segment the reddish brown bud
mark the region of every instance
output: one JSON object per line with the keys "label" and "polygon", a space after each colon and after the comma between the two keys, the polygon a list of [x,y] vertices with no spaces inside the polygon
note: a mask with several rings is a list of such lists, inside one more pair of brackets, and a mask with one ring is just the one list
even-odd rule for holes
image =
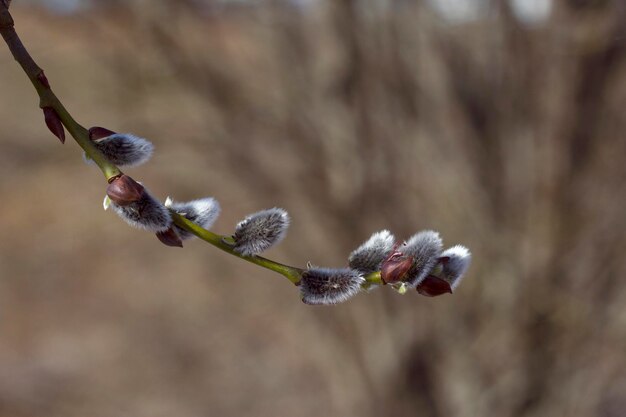
{"label": "reddish brown bud", "polygon": [[406,256],[400,252],[394,252],[382,263],[381,270],[381,278],[385,284],[388,284],[402,281],[412,266],[413,258],[409,256]]}
{"label": "reddish brown bud", "polygon": [[168,246],[175,247],[184,247],[181,239],[172,226],[170,228],[163,232],[156,233],[156,237],[164,244]]}
{"label": "reddish brown bud", "polygon": [[435,297],[447,293],[453,293],[450,284],[446,281],[433,275],[428,275],[423,281],[418,284],[416,288],[419,294],[430,297]]}
{"label": "reddish brown bud", "polygon": [[49,107],[44,107],[43,110],[44,114],[45,122],[50,131],[63,143],[65,142],[65,134],[63,126],[61,121],[57,113],[53,108]]}
{"label": "reddish brown bud", "polygon": [[93,126],[95,127],[91,127],[88,131],[89,135],[89,138],[93,141],[107,137],[112,135],[116,133],[116,132],[110,130],[102,127]]}
{"label": "reddish brown bud", "polygon": [[46,76],[45,75],[43,69],[37,76],[37,78],[43,86],[49,89],[50,87],[50,85]]}
{"label": "reddish brown bud", "polygon": [[108,197],[116,204],[120,206],[125,206],[140,200],[144,193],[144,187],[125,174],[124,174],[112,180],[108,186],[106,192]]}

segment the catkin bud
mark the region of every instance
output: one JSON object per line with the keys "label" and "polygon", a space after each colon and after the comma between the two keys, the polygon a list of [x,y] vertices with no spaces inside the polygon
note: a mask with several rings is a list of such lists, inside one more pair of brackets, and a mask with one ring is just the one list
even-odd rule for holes
{"label": "catkin bud", "polygon": [[[177,202],[172,200],[168,197],[165,202],[165,206],[175,211],[189,220],[197,224],[205,229],[210,229],[220,214],[220,206],[216,199],[210,197],[194,200],[187,202]],[[183,240],[194,237],[194,235],[176,225],[172,226],[176,231],[179,237]]]}
{"label": "catkin bud", "polygon": [[448,282],[452,290],[456,289],[460,283],[471,262],[471,252],[464,246],[460,245],[456,245],[444,251],[441,255],[440,261],[442,265],[442,271],[438,276]]}
{"label": "catkin bud", "polygon": [[[107,158],[111,162],[116,165],[129,167],[141,165],[149,160],[153,152],[154,148],[153,144],[147,140],[131,134],[123,133],[116,133],[104,128],[98,127],[92,127],[89,131],[89,135],[95,145]],[[83,154],[85,161],[90,164],[94,162],[85,154]]]}
{"label": "catkin bud", "polygon": [[116,213],[120,217],[131,226],[137,228],[157,233],[167,231],[173,223],[168,209],[161,203],[153,197],[142,187],[141,197],[137,200],[129,202],[123,206],[118,204],[110,194],[107,196],[112,200],[108,205],[105,197],[105,208],[111,207]]}
{"label": "catkin bud", "polygon": [[45,88],[50,89],[50,85],[48,80],[43,70],[41,70],[37,76],[37,79]]}
{"label": "catkin bud", "polygon": [[382,263],[392,250],[394,246],[394,236],[387,230],[383,230],[373,234],[370,238],[351,253],[349,257],[349,264],[350,268],[358,270],[365,274],[380,270]]}
{"label": "catkin bud", "polygon": [[410,287],[416,287],[430,272],[437,263],[442,247],[442,241],[438,233],[430,230],[425,230],[414,235],[399,248],[399,251],[412,258],[412,265],[407,274],[405,280]]}
{"label": "catkin bud", "polygon": [[41,110],[43,110],[45,122],[49,130],[64,144],[65,140],[65,133],[63,125],[60,118],[55,110],[51,107],[45,107]]}
{"label": "catkin bud", "polygon": [[235,242],[234,250],[245,256],[252,256],[261,253],[282,240],[286,234],[290,219],[286,211],[280,208],[273,208],[254,213],[248,216],[243,220],[237,224],[235,233],[233,237]]}
{"label": "catkin bud", "polygon": [[322,305],[336,304],[347,300],[359,292],[365,280],[360,272],[349,268],[338,269],[324,268],[310,268],[303,273],[300,284],[300,288],[303,302],[307,304]]}

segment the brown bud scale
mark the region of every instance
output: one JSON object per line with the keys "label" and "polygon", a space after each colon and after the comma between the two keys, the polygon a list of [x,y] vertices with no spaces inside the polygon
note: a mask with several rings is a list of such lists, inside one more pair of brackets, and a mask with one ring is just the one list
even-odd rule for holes
{"label": "brown bud scale", "polygon": [[107,187],[107,196],[116,204],[120,206],[125,206],[138,201],[142,198],[144,191],[144,187],[127,175],[124,174],[113,179]]}
{"label": "brown bud scale", "polygon": [[381,266],[381,278],[385,284],[388,284],[403,281],[407,273],[411,268],[413,262],[413,258],[396,251],[390,254]]}
{"label": "brown bud scale", "polygon": [[448,293],[452,294],[452,288],[448,282],[440,278],[433,275],[428,275],[424,280],[419,283],[416,288],[418,293],[422,295],[430,297],[434,297]]}
{"label": "brown bud scale", "polygon": [[103,138],[116,134],[116,132],[110,130],[102,127],[94,126],[95,127],[91,127],[88,131],[89,135],[89,137],[92,141],[96,141]]}
{"label": "brown bud scale", "polygon": [[182,240],[172,226],[170,228],[163,232],[156,233],[156,237],[164,244],[167,246],[176,247],[183,247]]}
{"label": "brown bud scale", "polygon": [[45,107],[42,109],[44,114],[45,122],[49,130],[63,143],[65,142],[65,134],[64,130],[63,125],[57,113],[53,108],[49,107]]}

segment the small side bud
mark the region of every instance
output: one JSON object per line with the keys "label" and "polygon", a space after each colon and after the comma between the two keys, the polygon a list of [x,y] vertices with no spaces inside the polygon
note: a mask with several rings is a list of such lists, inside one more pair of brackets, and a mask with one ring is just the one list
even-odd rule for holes
{"label": "small side bud", "polygon": [[127,175],[124,174],[114,179],[113,179],[107,187],[106,193],[113,203],[119,206],[125,206],[138,201],[141,199],[144,193],[144,187]]}
{"label": "small side bud", "polygon": [[256,255],[268,249],[282,240],[290,223],[290,219],[286,211],[280,208],[274,208],[261,211],[248,216],[243,220],[237,224],[235,233],[233,237],[235,242],[234,250],[245,256],[251,256]]}
{"label": "small side bud", "polygon": [[419,294],[430,297],[435,297],[444,294],[448,293],[452,293],[452,288],[448,282],[436,276],[432,275],[428,275],[417,285],[416,289]]}
{"label": "small side bud", "polygon": [[[220,214],[220,206],[216,199],[210,197],[194,200],[187,202],[177,202],[172,200],[168,197],[165,202],[165,206],[175,211],[189,220],[199,225],[205,229],[209,230]],[[194,235],[187,231],[175,225],[174,228],[182,240],[194,237]]]}
{"label": "small side bud", "polygon": [[412,265],[406,276],[405,280],[410,287],[416,287],[430,272],[437,263],[440,255],[443,243],[438,233],[430,230],[426,230],[418,233],[413,236],[398,249],[404,255],[412,258]]}
{"label": "small side bud", "polygon": [[399,252],[394,252],[381,264],[381,278],[385,284],[389,284],[404,281],[407,274],[413,265],[413,258],[410,256],[406,256]]}
{"label": "small side bud", "polygon": [[324,268],[311,268],[303,273],[300,284],[300,288],[303,302],[307,304],[318,305],[328,305],[340,303],[345,301],[357,294],[361,289],[361,285],[365,280],[360,272],[349,268],[338,269]]}
{"label": "small side bud", "polygon": [[[131,134],[116,133],[101,127],[93,127],[89,129],[89,137],[97,148],[114,164],[120,166],[132,167],[140,165],[148,161],[152,155],[154,148],[153,144],[147,140]],[[84,153],[84,158],[87,163],[91,164],[94,162]]]}
{"label": "small side bud", "polygon": [[442,269],[439,277],[449,283],[451,291],[457,288],[465,274],[471,262],[471,253],[465,246],[457,245],[444,251],[441,255],[440,261],[442,265]]}
{"label": "small side bud", "polygon": [[64,144],[65,140],[65,133],[63,125],[57,113],[53,108],[49,107],[45,107],[42,109],[44,114],[45,122],[49,130]]}
{"label": "small side bud", "polygon": [[50,85],[48,80],[44,73],[43,69],[37,76],[37,78],[42,85],[47,88],[50,89]]}
{"label": "small side bud", "polygon": [[373,234],[370,238],[351,253],[349,257],[349,264],[350,268],[358,270],[365,274],[377,271],[381,269],[381,265],[393,249],[395,240],[393,235],[387,230],[383,230]]}
{"label": "small side bud", "polygon": [[153,197],[144,189],[140,199],[132,202],[123,206],[119,205],[113,200],[110,206],[116,213],[121,218],[132,227],[154,232],[165,232],[172,226],[172,220],[169,210],[160,202]]}
{"label": "small side bud", "polygon": [[178,234],[174,227],[171,227],[165,231],[156,233],[156,237],[164,244],[167,246],[176,247],[183,247],[182,239]]}

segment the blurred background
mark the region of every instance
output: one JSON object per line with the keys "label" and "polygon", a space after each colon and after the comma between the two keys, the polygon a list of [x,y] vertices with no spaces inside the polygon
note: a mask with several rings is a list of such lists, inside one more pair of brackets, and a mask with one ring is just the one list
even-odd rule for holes
{"label": "blurred background", "polygon": [[388,228],[401,240],[422,229],[440,230],[447,247],[461,242],[472,250],[475,260],[457,293],[432,299],[382,288],[335,307],[307,307],[286,279],[193,240],[182,250],[162,246],[153,235],[131,229],[101,206],[106,184],[98,170],[83,163],[80,150],[71,139],[63,146],[46,130],[34,90],[3,44],[0,52],[0,417],[146,416],[434,416],[626,416],[626,3],[622,0],[466,0],[118,1],[13,1],[12,10],[18,33],[74,117],[85,126],[97,125],[150,138],[158,149],[150,164],[127,172],[145,183],[157,197],[184,200],[211,195],[219,200],[224,211],[213,230],[227,235],[247,213],[279,205],[290,212],[294,221],[285,242],[267,256],[294,265],[345,266],[348,254],[375,231]]}

